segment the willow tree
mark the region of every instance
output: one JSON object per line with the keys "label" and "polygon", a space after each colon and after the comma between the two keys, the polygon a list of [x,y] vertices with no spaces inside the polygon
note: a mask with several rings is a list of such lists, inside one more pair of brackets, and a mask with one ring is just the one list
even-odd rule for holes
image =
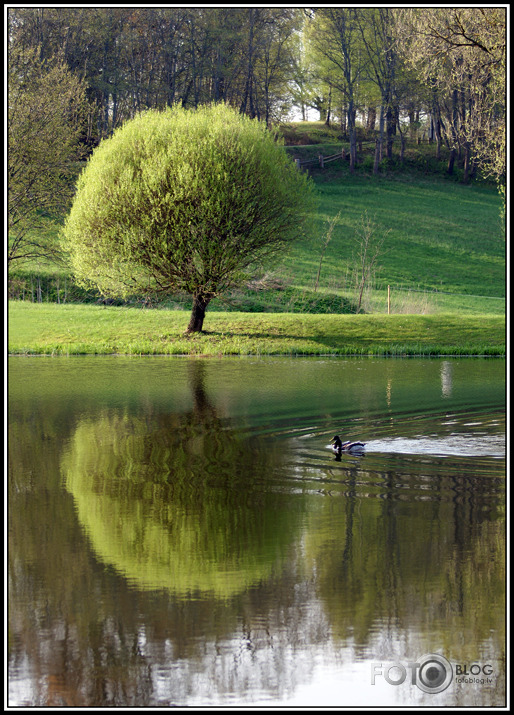
{"label": "willow tree", "polygon": [[64,237],[75,275],[81,285],[96,286],[104,296],[119,296],[188,293],[194,297],[188,332],[201,331],[207,307],[212,298],[245,281],[264,262],[279,256],[290,243],[304,232],[313,193],[309,180],[296,167],[277,138],[261,123],[239,114],[225,105],[219,104],[188,111],[177,106],[161,112],[150,110],[127,122],[95,150],[79,179],[76,196],[64,229]]}

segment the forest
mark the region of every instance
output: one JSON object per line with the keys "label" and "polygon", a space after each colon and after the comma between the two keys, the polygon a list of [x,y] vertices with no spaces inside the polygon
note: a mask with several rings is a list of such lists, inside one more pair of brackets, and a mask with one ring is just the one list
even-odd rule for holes
{"label": "forest", "polygon": [[178,104],[189,109],[210,102],[224,102],[271,127],[314,114],[328,126],[337,126],[348,143],[350,172],[358,160],[359,136],[375,141],[375,174],[380,160],[402,150],[408,140],[431,142],[437,157],[443,147],[449,151],[448,168],[450,175],[457,156],[463,157],[465,180],[487,176],[503,187],[505,174],[506,50],[506,8],[496,7],[398,9],[387,7],[286,8],[285,7],[17,7],[8,9],[8,143],[10,260],[27,256],[22,242],[41,214],[63,214],[73,194],[78,166],[100,142],[141,111]]}

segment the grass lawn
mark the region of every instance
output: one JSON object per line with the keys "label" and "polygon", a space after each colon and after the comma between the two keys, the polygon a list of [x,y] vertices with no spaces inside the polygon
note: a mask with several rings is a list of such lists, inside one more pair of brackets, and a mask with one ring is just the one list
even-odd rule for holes
{"label": "grass lawn", "polygon": [[184,335],[189,316],[187,312],[163,309],[150,310],[128,307],[105,307],[90,305],[64,305],[10,301],[9,306],[9,354],[162,354],[219,356],[226,355],[505,355],[505,321],[503,316],[446,314],[434,315],[366,315],[239,313],[208,312],[204,324],[206,332],[188,337]]}
{"label": "grass lawn", "polygon": [[481,296],[505,297],[505,245],[499,213],[500,200],[494,188],[482,185],[467,186],[445,180],[418,177],[414,180],[400,174],[397,179],[383,179],[371,176],[348,177],[341,169],[339,178],[332,171],[330,180],[325,180],[321,170],[315,177],[320,197],[319,210],[314,223],[314,238],[295,246],[285,261],[286,271],[294,272],[296,285],[313,285],[319,265],[321,250],[321,238],[326,230],[327,220],[342,212],[323,260],[321,287],[343,290],[351,285],[352,273],[358,263],[358,232],[362,217],[367,214],[375,224],[377,238],[388,232],[379,257],[374,279],[376,284]]}

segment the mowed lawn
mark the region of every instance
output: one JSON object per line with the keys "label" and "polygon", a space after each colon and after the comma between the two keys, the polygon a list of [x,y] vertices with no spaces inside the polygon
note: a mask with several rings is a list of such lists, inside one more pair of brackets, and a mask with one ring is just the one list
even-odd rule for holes
{"label": "mowed lawn", "polygon": [[65,354],[158,354],[181,355],[353,355],[505,355],[505,321],[504,316],[443,314],[431,315],[366,315],[239,313],[207,312],[203,334],[184,335],[190,315],[185,311],[89,305],[38,303],[11,301],[9,305],[8,326],[10,354]]}

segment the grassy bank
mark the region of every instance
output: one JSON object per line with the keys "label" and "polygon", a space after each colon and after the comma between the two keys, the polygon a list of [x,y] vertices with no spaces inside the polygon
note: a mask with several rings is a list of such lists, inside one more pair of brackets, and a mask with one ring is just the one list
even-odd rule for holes
{"label": "grassy bank", "polygon": [[505,355],[505,319],[500,316],[441,314],[436,316],[416,315],[251,314],[211,312],[206,315],[205,327],[207,332],[189,337],[183,335],[189,317],[185,311],[151,310],[112,306],[37,304],[12,300],[9,305],[9,354],[112,354],[227,355]]}

